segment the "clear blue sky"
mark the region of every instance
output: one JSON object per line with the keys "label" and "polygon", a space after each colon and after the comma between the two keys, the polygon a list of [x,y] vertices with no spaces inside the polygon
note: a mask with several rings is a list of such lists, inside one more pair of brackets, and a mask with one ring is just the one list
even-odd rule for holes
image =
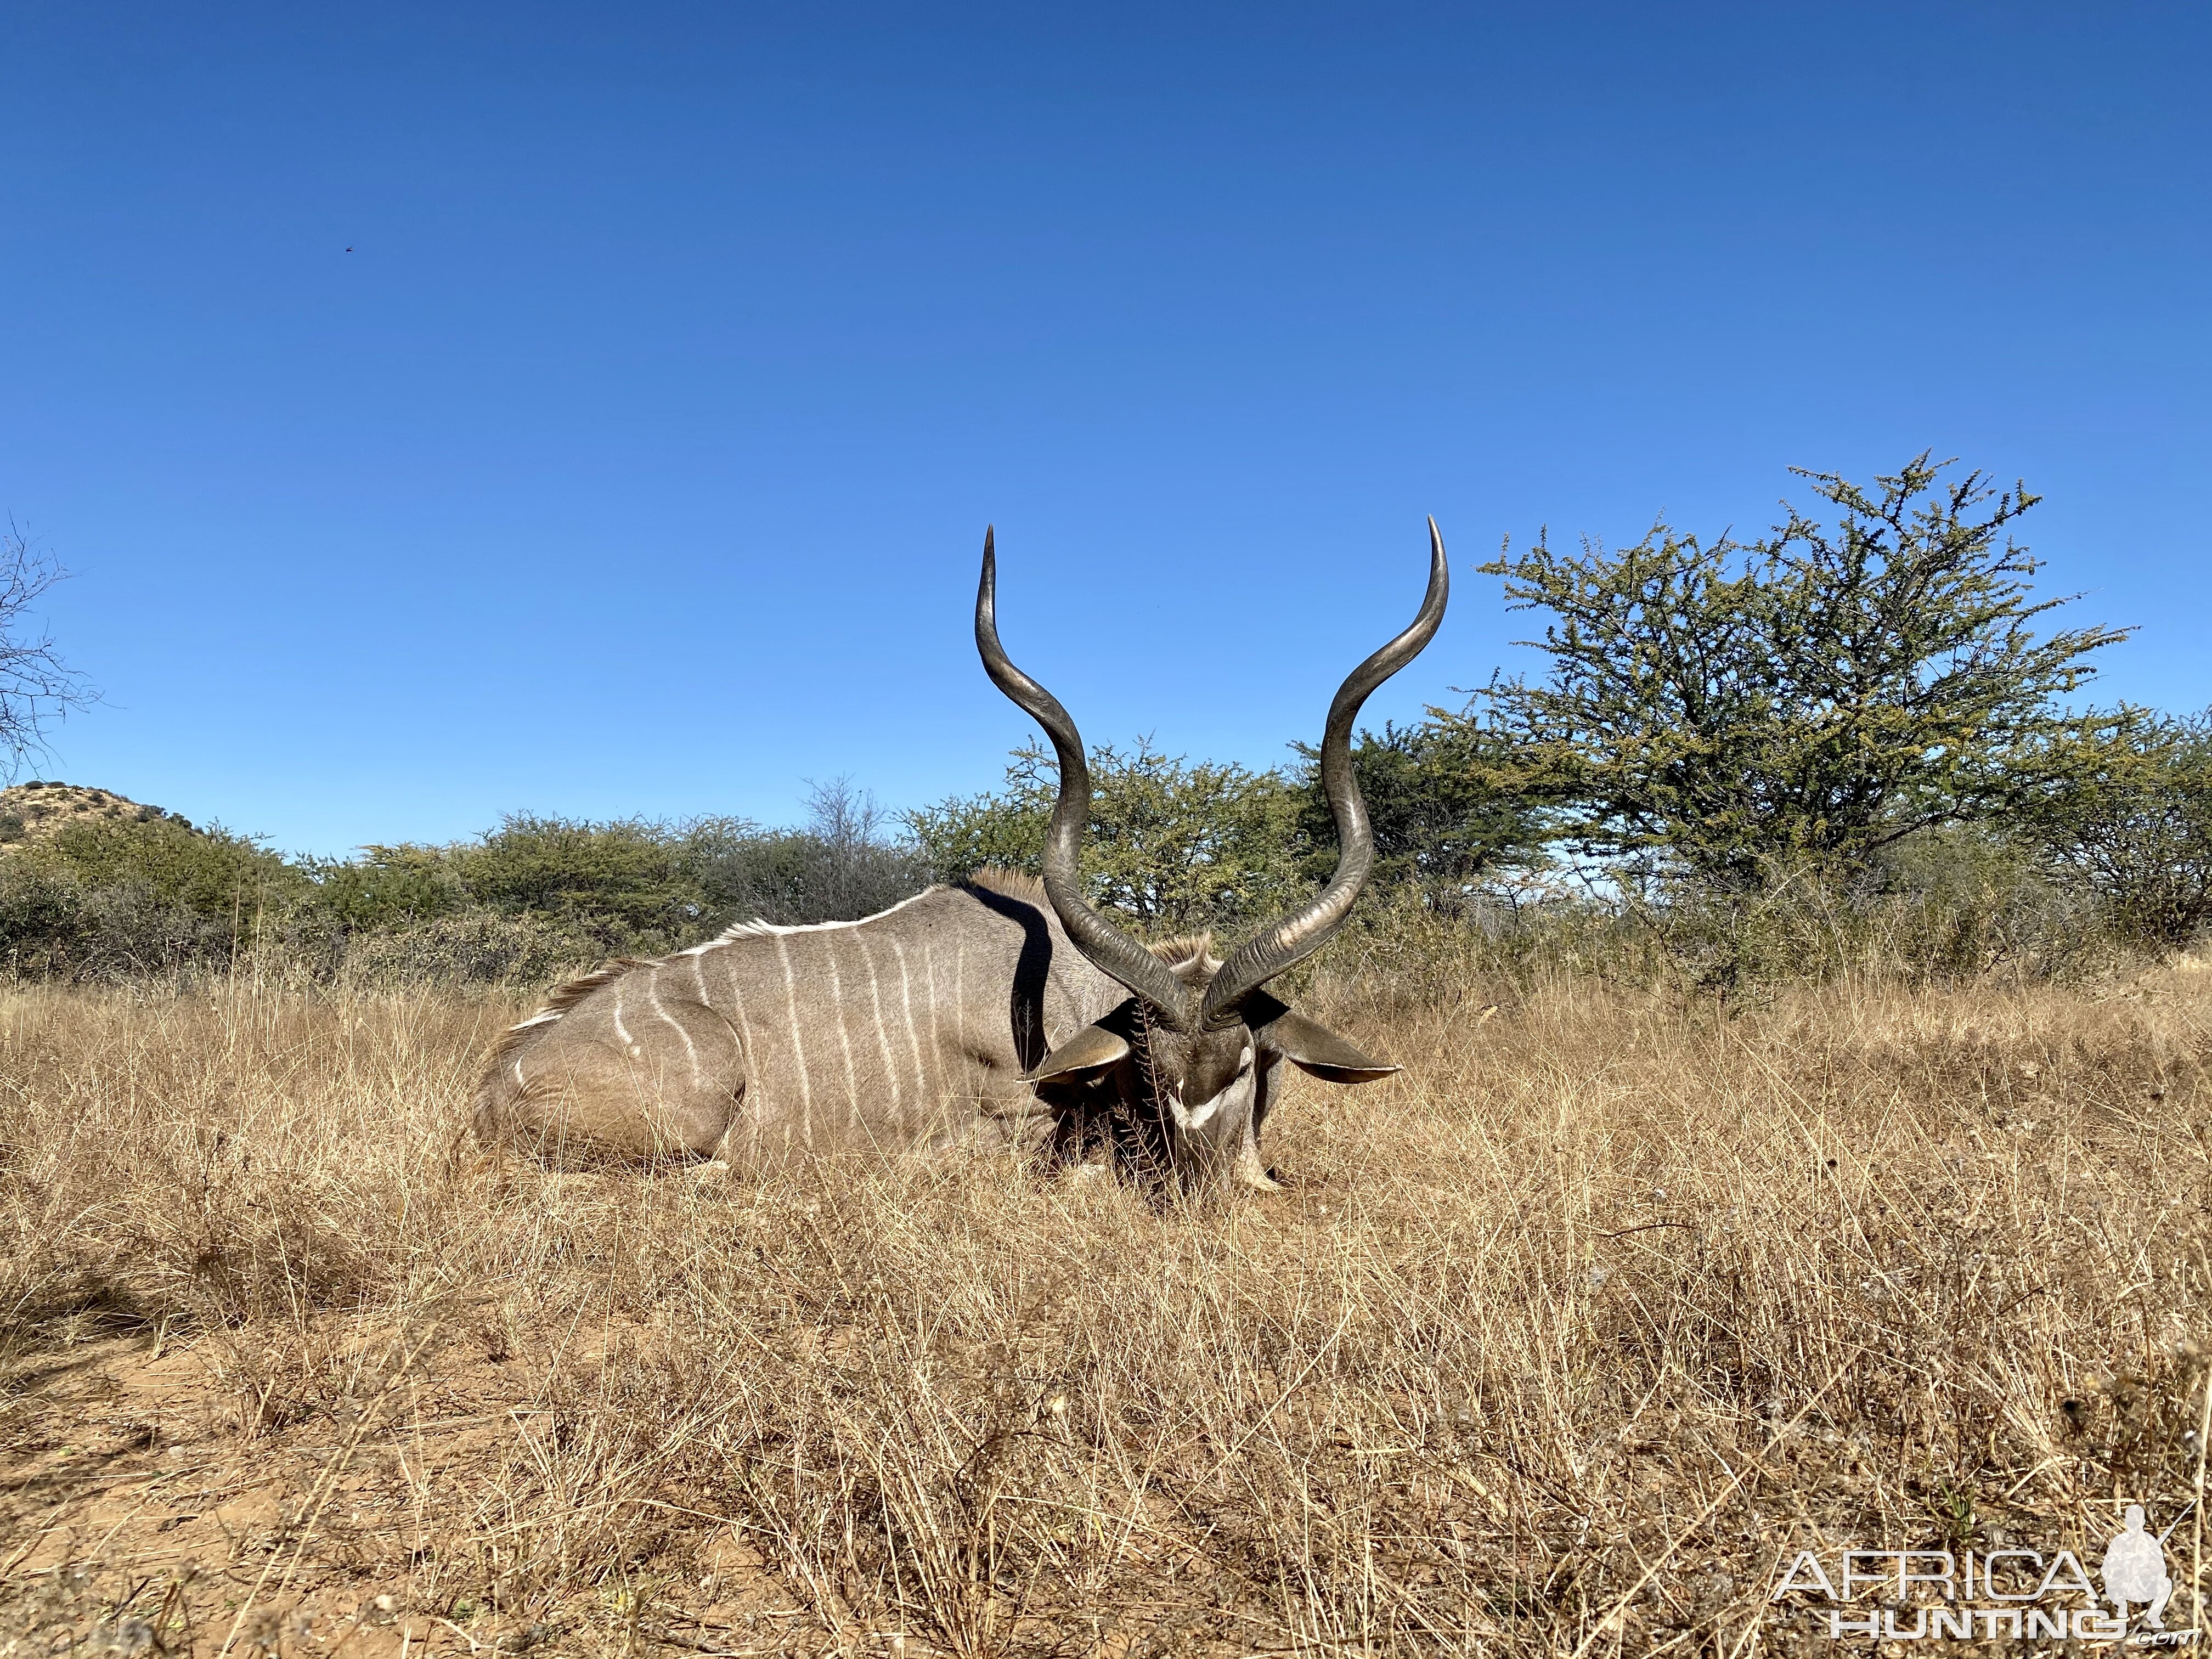
{"label": "clear blue sky", "polygon": [[2211,12],[2201,6],[1196,7],[108,6],[57,2],[0,10],[9,106],[0,155],[0,507],[76,573],[46,606],[60,647],[106,693],[32,766],[311,850],[471,834],[507,811],[793,817],[807,779],[848,774],[896,805],[991,785],[1029,726],[975,665],[968,620],[982,526],[998,523],[1008,647],[1072,706],[1088,735],[1267,765],[1317,731],[1335,681],[1417,604],[1429,512],[1455,555],[1455,609],[1436,645],[1370,707],[1401,719],[1486,678],[1528,627],[1471,568],[1508,534],[1632,540],[1658,512],[1701,532],[1764,526],[1796,464],[1865,477],[1929,447],[2045,492],[2024,532],[2086,619],[2142,625],[2099,690],[2179,708],[2212,702],[2204,484],[2212,444]]}

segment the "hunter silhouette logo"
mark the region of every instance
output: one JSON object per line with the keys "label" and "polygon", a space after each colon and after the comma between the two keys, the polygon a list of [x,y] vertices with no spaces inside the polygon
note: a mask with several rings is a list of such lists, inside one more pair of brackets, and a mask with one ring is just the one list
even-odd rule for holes
{"label": "hunter silhouette logo", "polygon": [[2145,1512],[2142,1504],[2130,1504],[2125,1513],[2125,1530],[2109,1545],[2100,1569],[2106,1598],[2114,1604],[2118,1618],[2126,1620],[2130,1601],[2147,1604],[2145,1624],[2151,1630],[2163,1630],[2162,1614],[2172,1593],[2172,1583],[2166,1571],[2163,1544],[2165,1534],[2154,1539],[2144,1530]]}

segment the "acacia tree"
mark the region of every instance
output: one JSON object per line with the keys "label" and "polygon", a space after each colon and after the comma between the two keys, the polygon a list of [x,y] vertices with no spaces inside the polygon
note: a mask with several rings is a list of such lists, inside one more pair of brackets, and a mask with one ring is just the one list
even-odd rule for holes
{"label": "acacia tree", "polygon": [[27,753],[41,750],[46,725],[72,708],[85,707],[94,696],[81,678],[62,662],[49,635],[25,632],[32,605],[66,574],[48,553],[34,546],[12,523],[0,538],[0,748],[6,751],[0,769],[11,782]]}
{"label": "acacia tree", "polygon": [[2138,939],[2159,945],[2183,945],[2212,923],[2212,709],[2182,718],[2130,708],[2120,730],[2091,753],[2080,777],[2037,805],[2027,823],[2049,871],[2063,881],[2096,894],[2121,927]]}
{"label": "acacia tree", "polygon": [[1792,870],[1863,871],[1883,848],[1930,825],[1996,819],[2019,811],[2078,774],[2098,723],[2068,717],[2057,702],[2094,674],[2091,656],[2130,630],[2089,627],[2037,635],[2037,619],[2069,600],[2032,599],[2028,580],[2039,566],[2009,529],[2039,499],[2021,487],[2001,492],[1978,471],[1946,479],[1925,452],[1869,491],[1832,474],[1797,471],[1837,513],[1826,526],[1794,510],[1762,540],[1701,542],[1661,522],[1640,543],[1616,553],[1588,541],[1579,556],[1558,554],[1544,541],[1480,567],[1503,579],[1511,604],[1552,613],[1541,645],[1552,659],[1547,680],[1498,679],[1448,726],[1478,728],[1502,742],[1489,781],[1557,810],[1560,839],[1584,857],[1634,856],[1723,887],[1757,888]]}
{"label": "acacia tree", "polygon": [[[1540,869],[1547,861],[1542,845],[1546,827],[1540,808],[1498,786],[1498,742],[1494,734],[1478,726],[1427,724],[1360,732],[1352,750],[1352,767],[1368,811],[1376,853],[1372,882],[1378,889],[1411,884],[1430,906],[1449,912],[1465,908],[1500,871]],[[1296,823],[1298,858],[1307,878],[1318,885],[1333,872],[1339,851],[1332,810],[1319,781],[1318,751],[1303,744],[1297,746],[1306,763],[1299,783]]]}
{"label": "acacia tree", "polygon": [[[1119,910],[1143,931],[1155,935],[1218,927],[1280,911],[1302,890],[1293,848],[1294,790],[1279,774],[1163,755],[1143,738],[1126,752],[1107,744],[1093,746],[1090,759],[1094,793],[1083,861],[1091,902]],[[907,829],[939,879],[958,879],[988,865],[1029,872],[1037,870],[1057,791],[1057,769],[1050,752],[1033,739],[1013,751],[1002,791],[947,800],[907,814]]]}

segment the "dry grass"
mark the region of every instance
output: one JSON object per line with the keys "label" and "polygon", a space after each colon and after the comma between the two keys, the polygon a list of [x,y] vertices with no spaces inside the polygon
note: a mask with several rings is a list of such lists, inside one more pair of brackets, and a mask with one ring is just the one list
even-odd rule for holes
{"label": "dry grass", "polygon": [[448,1164],[475,1057],[514,1006],[497,1000],[8,992],[0,1006],[0,1652],[43,1652],[68,1632],[119,1650],[849,1652],[1463,1651],[1565,1655],[1837,1650],[1765,1601],[1778,1560],[1799,1548],[1970,1541],[2101,1549],[2118,1497],[2177,1514],[2202,1473],[2194,1435],[2205,1386],[2211,974],[2166,970],[2099,989],[1809,990],[1740,1015],[1562,981],[1480,1019],[1465,1006],[1392,1008],[1325,994],[1326,1010],[1364,1044],[1415,1062],[1401,1078],[1354,1092],[1302,1086],[1269,1131],[1288,1193],[1164,1208],[1113,1184],[1037,1181],[1006,1166],[693,1177]]}

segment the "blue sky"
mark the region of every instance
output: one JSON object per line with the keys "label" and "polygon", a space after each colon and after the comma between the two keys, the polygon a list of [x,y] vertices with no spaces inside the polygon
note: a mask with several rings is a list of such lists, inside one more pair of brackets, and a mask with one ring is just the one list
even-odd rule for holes
{"label": "blue sky", "polygon": [[2212,434],[2212,100],[2203,96],[2212,14],[2197,6],[1202,8],[114,7],[27,3],[0,10],[9,109],[0,161],[0,507],[76,573],[46,605],[59,647],[104,692],[27,770],[103,786],[306,851],[471,834],[509,811],[793,817],[808,779],[848,775],[896,805],[992,785],[1028,726],[975,665],[968,622],[982,526],[997,522],[1008,647],[1072,707],[1088,735],[1267,766],[1316,732],[1336,680],[1413,612],[1432,512],[1455,556],[1455,607],[1436,645],[1370,707],[1401,719],[1487,677],[1528,628],[1471,568],[1507,535],[1632,540],[1660,513],[1699,532],[1765,526],[1796,465],[1867,477],[1929,447],[2045,493],[2023,532],[2085,620],[2142,625],[2098,690],[2181,708],[2209,702],[2205,463]]}

